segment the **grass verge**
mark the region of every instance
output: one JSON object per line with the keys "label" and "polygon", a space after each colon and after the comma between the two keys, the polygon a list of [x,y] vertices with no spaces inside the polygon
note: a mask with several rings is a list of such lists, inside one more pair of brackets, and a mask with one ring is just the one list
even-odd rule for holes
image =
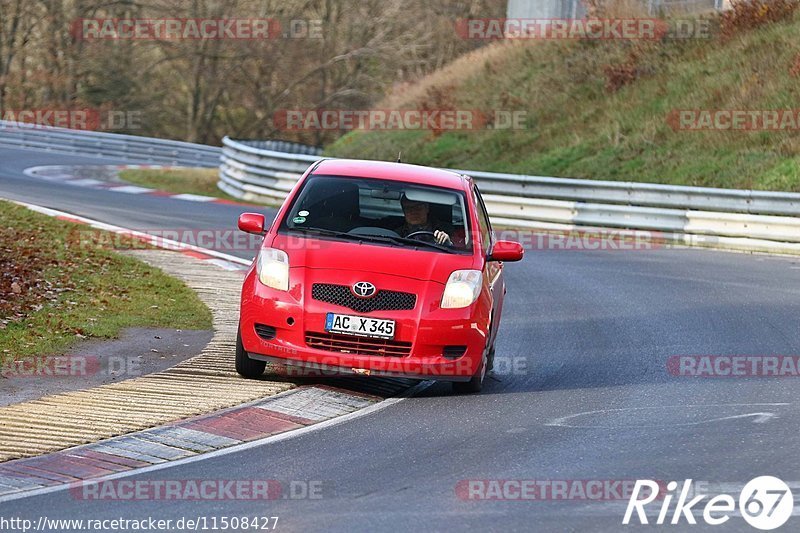
{"label": "grass verge", "polygon": [[759,25],[724,38],[712,32],[709,38],[667,39],[652,42],[600,41],[524,41],[496,43],[477,55],[468,56],[423,80],[418,88],[387,98],[388,108],[478,110],[491,118],[497,110],[524,111],[525,121],[522,129],[482,129],[474,131],[356,131],[344,136],[326,150],[328,156],[391,160],[401,151],[405,162],[452,168],[593,179],[768,190],[800,191],[800,126],[780,131],[688,131],[674,126],[677,110],[796,110],[800,82],[800,18],[794,16],[787,20]]}
{"label": "grass verge", "polygon": [[0,363],[30,356],[60,353],[83,338],[115,338],[122,329],[130,327],[166,327],[180,329],[212,329],[212,314],[195,293],[182,282],[135,259],[119,254],[94,243],[113,242],[97,230],[42,215],[8,202],[0,201]]}
{"label": "grass verge", "polygon": [[144,187],[153,188],[177,194],[194,194],[214,197],[234,201],[241,201],[236,198],[225,193],[216,186],[219,179],[219,170],[206,168],[186,168],[184,169],[131,169],[121,171],[119,175],[121,179],[130,183]]}

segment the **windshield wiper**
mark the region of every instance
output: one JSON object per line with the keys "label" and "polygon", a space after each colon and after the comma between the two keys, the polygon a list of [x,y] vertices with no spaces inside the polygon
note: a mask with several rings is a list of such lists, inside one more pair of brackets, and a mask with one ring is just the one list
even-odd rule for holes
{"label": "windshield wiper", "polygon": [[305,228],[290,228],[291,231],[295,231],[303,233],[342,238],[349,240],[366,241],[390,243],[417,246],[424,246],[442,251],[448,253],[455,253],[455,250],[446,246],[419,240],[400,237],[377,235],[369,235],[357,234],[322,228],[309,227]]}
{"label": "windshield wiper", "polygon": [[414,246],[418,246],[420,245],[425,246],[449,253],[455,253],[455,250],[447,246],[438,244],[415,239],[411,239],[402,237],[370,235],[364,236],[366,240],[374,240],[384,242],[392,242],[400,244],[409,244]]}
{"label": "windshield wiper", "polygon": [[358,239],[356,240],[361,240],[361,236],[356,235],[346,232],[322,228],[311,227],[303,228],[296,228],[289,228],[290,231],[296,231],[302,233],[313,234],[325,236],[344,238],[351,240]]}

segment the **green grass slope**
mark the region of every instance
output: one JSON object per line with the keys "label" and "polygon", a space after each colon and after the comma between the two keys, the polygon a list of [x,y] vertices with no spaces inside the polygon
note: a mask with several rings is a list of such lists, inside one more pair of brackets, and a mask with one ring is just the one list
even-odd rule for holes
{"label": "green grass slope", "polygon": [[147,327],[206,330],[212,327],[212,314],[195,292],[182,282],[138,260],[115,252],[107,246],[113,242],[126,246],[125,238],[115,241],[110,234],[42,215],[0,200],[0,327],[0,365],[30,357],[62,353],[83,338],[114,338],[126,327]]}
{"label": "green grass slope", "polygon": [[[490,114],[495,110],[524,110],[526,117],[525,129],[436,132],[426,131],[354,131],[327,148],[328,156],[391,160],[401,151],[405,162],[456,168],[552,176],[770,190],[800,191],[800,131],[676,131],[667,120],[672,110],[752,110],[797,109],[800,86],[800,18],[767,24],[724,40],[715,37],[654,42],[593,41],[523,42],[496,43],[478,54],[465,57],[420,83],[419,88],[391,96],[387,103],[392,107],[419,108],[478,109]],[[607,89],[607,66],[632,65],[637,73],[635,80],[614,91]]]}

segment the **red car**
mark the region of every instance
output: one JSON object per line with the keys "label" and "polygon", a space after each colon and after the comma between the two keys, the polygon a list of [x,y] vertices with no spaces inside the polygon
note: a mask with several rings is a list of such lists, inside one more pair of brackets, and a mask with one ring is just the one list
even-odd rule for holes
{"label": "red car", "polygon": [[499,328],[504,295],[503,262],[522,260],[523,250],[519,243],[495,240],[483,200],[472,178],[454,172],[398,163],[348,160],[321,160],[310,167],[292,190],[269,229],[262,214],[242,213],[237,224],[243,232],[264,235],[263,246],[244,280],[236,355],[236,372],[250,379],[262,375],[268,362],[319,373],[401,377],[450,381],[457,392],[480,392],[486,372],[492,368],[495,339]]}

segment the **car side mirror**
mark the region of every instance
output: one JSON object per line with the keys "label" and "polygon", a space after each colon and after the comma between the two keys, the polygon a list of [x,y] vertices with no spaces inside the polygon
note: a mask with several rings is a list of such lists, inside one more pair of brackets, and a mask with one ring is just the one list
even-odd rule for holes
{"label": "car side mirror", "polygon": [[265,226],[266,220],[264,215],[256,213],[244,213],[239,216],[238,223],[238,229],[247,233],[259,235],[264,235],[266,231]]}
{"label": "car side mirror", "polygon": [[524,255],[524,250],[521,244],[513,241],[497,241],[494,245],[488,259],[490,261],[514,262],[522,259]]}

